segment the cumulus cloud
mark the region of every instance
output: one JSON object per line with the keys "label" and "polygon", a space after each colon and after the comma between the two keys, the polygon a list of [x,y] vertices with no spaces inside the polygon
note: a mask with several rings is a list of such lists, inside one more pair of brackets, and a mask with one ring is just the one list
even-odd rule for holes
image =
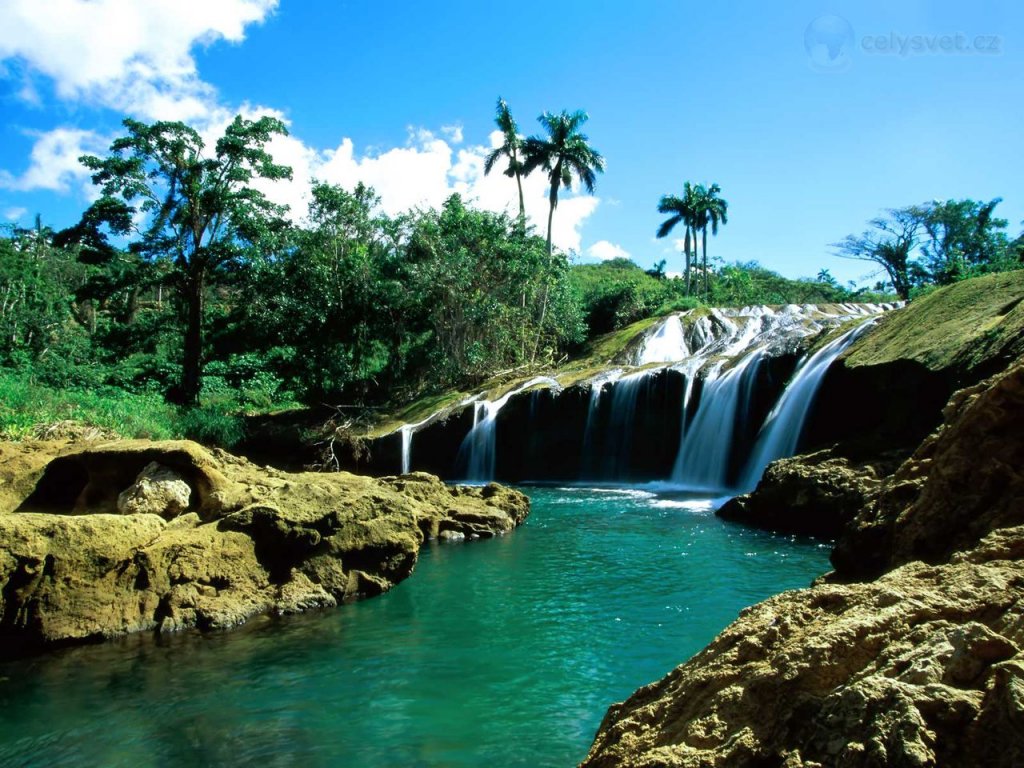
{"label": "cumulus cloud", "polygon": [[16,222],[23,218],[29,211],[23,207],[11,207],[4,210],[3,214],[3,218],[9,221]]}
{"label": "cumulus cloud", "polygon": [[[59,98],[80,100],[132,113],[143,118],[189,120],[205,116],[215,99],[214,89],[200,78],[191,51],[196,44],[209,44],[217,40],[242,41],[246,25],[263,20],[277,5],[277,0],[35,0],[6,0],[0,7],[0,60],[14,60],[30,75],[38,73],[51,79]],[[28,87],[23,93],[30,95],[35,91]]]}
{"label": "cumulus cloud", "polygon": [[0,187],[18,191],[37,189],[66,192],[76,183],[82,184],[87,183],[89,172],[77,160],[82,155],[101,150],[105,142],[93,132],[79,129],[59,128],[39,135],[31,151],[28,170],[16,177],[5,171],[0,171]]}
{"label": "cumulus cloud", "polygon": [[587,255],[593,258],[604,261],[616,258],[631,258],[631,254],[620,246],[607,240],[601,240],[596,242],[587,249]]}
{"label": "cumulus cloud", "polygon": [[[59,99],[113,109],[146,120],[182,120],[194,126],[211,147],[237,112],[251,120],[268,113],[288,122],[280,110],[246,104],[234,109],[220,102],[214,88],[200,77],[193,54],[194,47],[219,41],[241,42],[249,25],[263,21],[277,6],[276,0],[7,0],[0,4],[0,76],[22,81],[23,99],[40,99],[35,83],[48,77]],[[276,161],[293,167],[292,182],[261,183],[262,190],[276,202],[289,205],[294,219],[301,220],[307,211],[311,178],[351,188],[360,181],[375,188],[386,212],[394,214],[416,207],[438,207],[454,192],[481,208],[518,213],[516,183],[498,171],[486,177],[483,172],[484,157],[501,139],[500,131],[492,133],[487,145],[465,146],[462,126],[455,121],[434,131],[411,127],[404,146],[369,150],[342,135],[334,148],[313,148],[295,136],[276,137],[268,148]],[[76,160],[82,154],[104,152],[111,139],[80,128],[62,127],[38,134],[25,171],[18,175],[0,170],[0,186],[14,190],[46,189],[65,193],[79,183],[88,186],[88,173]],[[562,189],[553,222],[552,239],[561,250],[581,251],[581,224],[598,208],[598,198]],[[523,181],[527,217],[541,235],[547,234],[547,181],[539,171]]]}

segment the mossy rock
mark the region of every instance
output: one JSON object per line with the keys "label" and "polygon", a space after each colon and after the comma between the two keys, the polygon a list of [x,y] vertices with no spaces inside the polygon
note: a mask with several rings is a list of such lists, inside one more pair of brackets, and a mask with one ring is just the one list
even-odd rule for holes
{"label": "mossy rock", "polygon": [[910,303],[906,308],[882,317],[876,330],[853,345],[843,359],[848,368],[881,365],[899,360],[914,361],[935,372],[954,370],[965,375],[984,370],[984,377],[1024,352],[1024,269],[975,278],[944,287]]}

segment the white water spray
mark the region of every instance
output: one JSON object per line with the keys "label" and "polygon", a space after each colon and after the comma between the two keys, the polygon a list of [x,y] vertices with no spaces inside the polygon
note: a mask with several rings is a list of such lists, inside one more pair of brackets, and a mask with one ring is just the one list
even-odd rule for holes
{"label": "white water spray", "polygon": [[817,391],[830,365],[873,325],[873,321],[868,321],[843,334],[800,362],[797,369],[778,401],[769,414],[760,430],[753,450],[740,479],[740,488],[745,491],[754,490],[768,464],[775,460],[794,455],[808,414],[814,401]]}

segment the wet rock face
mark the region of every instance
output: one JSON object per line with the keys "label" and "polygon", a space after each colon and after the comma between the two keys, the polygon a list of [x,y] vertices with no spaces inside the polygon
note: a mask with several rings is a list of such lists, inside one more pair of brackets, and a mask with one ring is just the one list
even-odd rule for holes
{"label": "wet rock face", "polygon": [[[496,485],[455,489],[424,473],[376,479],[346,474],[286,473],[259,467],[220,451],[207,451],[195,444],[123,441],[81,451],[51,445],[49,463],[38,460],[39,446],[25,445],[33,461],[0,464],[0,488],[21,490],[1,497],[7,505],[0,509],[0,647],[8,652],[29,651],[56,644],[101,639],[137,631],[228,628],[261,613],[286,613],[333,605],[382,593],[410,574],[423,541],[430,538],[481,538],[509,532],[527,517],[529,500],[522,494]],[[19,450],[11,445],[3,446],[5,460]]]}
{"label": "wet rock face", "polygon": [[894,475],[877,498],[857,515],[838,540],[832,559],[839,578],[872,578],[896,566],[918,559],[933,563],[946,562],[954,552],[969,549],[992,530],[1024,523],[1024,362],[1019,362],[998,376],[954,395],[944,411],[946,424],[924,442]]}
{"label": "wet rock face", "polygon": [[897,451],[880,456],[862,457],[836,447],[777,461],[770,464],[754,492],[733,498],[715,513],[724,519],[780,533],[812,536],[824,539],[835,539],[861,511],[881,486],[884,479],[894,472],[905,453]]}

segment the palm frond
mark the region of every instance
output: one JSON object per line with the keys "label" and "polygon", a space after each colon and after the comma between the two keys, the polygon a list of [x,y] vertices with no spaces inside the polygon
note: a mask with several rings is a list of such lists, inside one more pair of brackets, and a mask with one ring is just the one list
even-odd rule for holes
{"label": "palm frond", "polygon": [[669,235],[675,226],[682,221],[684,217],[680,214],[673,216],[662,223],[659,228],[656,235],[657,238],[663,238]]}

